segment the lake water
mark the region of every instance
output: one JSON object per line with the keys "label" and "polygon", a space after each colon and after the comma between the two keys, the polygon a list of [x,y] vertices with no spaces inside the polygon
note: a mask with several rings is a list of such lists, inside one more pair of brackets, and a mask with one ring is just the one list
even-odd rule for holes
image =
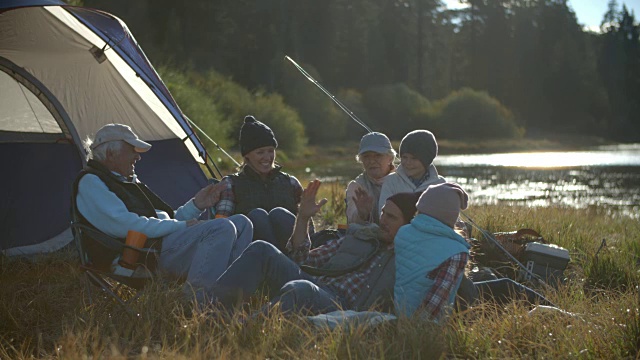
{"label": "lake water", "polygon": [[[469,193],[473,204],[493,204],[502,203],[532,206],[553,206],[558,205],[582,208],[595,205],[620,210],[623,214],[640,219],[640,144],[619,145],[595,147],[586,151],[564,152],[547,152],[456,155],[438,156],[434,163],[440,174],[446,177],[448,181],[459,182]],[[352,164],[338,164],[334,167],[317,173],[322,179],[347,181],[359,174],[359,169]]]}

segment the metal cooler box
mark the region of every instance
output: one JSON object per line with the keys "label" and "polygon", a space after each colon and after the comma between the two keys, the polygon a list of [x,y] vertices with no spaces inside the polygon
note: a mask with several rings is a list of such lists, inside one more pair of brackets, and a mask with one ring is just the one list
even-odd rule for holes
{"label": "metal cooler box", "polygon": [[[531,272],[539,276],[544,280],[551,283],[556,283],[563,279],[563,272],[566,268],[570,260],[569,251],[556,245],[531,242],[526,245],[523,256],[524,260],[523,263]],[[531,277],[527,272],[524,275],[527,280]]]}

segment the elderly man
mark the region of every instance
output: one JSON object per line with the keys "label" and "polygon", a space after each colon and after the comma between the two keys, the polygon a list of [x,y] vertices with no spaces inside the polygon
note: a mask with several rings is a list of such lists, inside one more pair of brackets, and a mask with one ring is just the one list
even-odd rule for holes
{"label": "elderly man", "polygon": [[[175,211],[138,179],[135,173],[135,163],[141,159],[141,153],[148,151],[151,145],[139,139],[129,126],[118,124],[108,124],[98,130],[94,139],[88,139],[85,143],[89,159],[85,168],[79,174],[74,184],[74,196],[79,214],[80,222],[113,237],[124,240],[131,229],[147,235],[146,247],[159,249],[158,269],[173,278],[186,279],[188,285],[198,288],[211,286],[214,281],[251,242],[253,231],[251,222],[242,215],[207,221],[197,220],[202,212],[217,203],[222,187],[212,184],[200,190],[192,199]],[[108,251],[88,248],[94,263],[99,266],[108,266],[116,262],[118,255]]]}
{"label": "elderly man", "polygon": [[389,198],[383,207],[379,226],[375,224],[360,225],[352,223],[344,237],[331,240],[321,247],[310,249],[307,222],[326,202],[326,198],[316,204],[316,195],[321,182],[314,180],[303,192],[292,236],[287,246],[290,251],[289,258],[272,245],[263,241],[254,241],[219,279],[208,295],[226,307],[246,299],[260,289],[265,289],[272,297],[267,309],[278,302],[283,311],[304,310],[313,313],[342,309],[367,310],[373,306],[385,310],[393,309],[393,288],[395,275],[393,240],[399,228],[410,221],[416,210],[415,205],[419,194],[397,194]]}

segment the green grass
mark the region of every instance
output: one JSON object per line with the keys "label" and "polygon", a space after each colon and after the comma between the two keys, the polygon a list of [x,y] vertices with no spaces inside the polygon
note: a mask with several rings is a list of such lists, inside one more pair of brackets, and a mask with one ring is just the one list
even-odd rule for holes
{"label": "green grass", "polygon": [[[116,359],[171,358],[185,359],[306,358],[359,359],[378,358],[611,358],[638,358],[640,354],[640,292],[640,224],[636,221],[594,208],[579,210],[563,208],[534,208],[499,206],[482,206],[469,209],[466,213],[481,226],[491,231],[509,231],[524,227],[534,228],[549,241],[571,250],[572,262],[565,272],[566,280],[557,290],[541,290],[551,300],[567,311],[578,314],[574,317],[552,312],[528,315],[528,306],[517,302],[501,308],[485,303],[455,314],[439,327],[423,321],[402,318],[397,322],[369,328],[360,326],[331,330],[314,328],[301,317],[285,317],[276,312],[267,317],[245,321],[243,312],[230,317],[212,308],[199,308],[183,300],[178,284],[159,282],[151,285],[146,292],[132,307],[140,316],[133,318],[107,299],[99,298],[91,305],[83,291],[81,274],[73,250],[42,256],[35,261],[1,258],[0,270],[0,359],[53,358],[75,359],[102,358]],[[317,219],[325,225],[340,220],[342,186],[323,186],[323,196],[332,199]],[[608,244],[595,256],[603,238]],[[249,310],[258,308],[260,298],[256,298]]]}

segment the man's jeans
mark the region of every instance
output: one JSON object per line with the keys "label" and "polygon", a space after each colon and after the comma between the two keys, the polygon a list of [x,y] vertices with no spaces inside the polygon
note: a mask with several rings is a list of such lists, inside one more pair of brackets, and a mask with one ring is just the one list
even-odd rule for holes
{"label": "man's jeans", "polygon": [[281,251],[283,251],[292,233],[296,217],[289,210],[279,207],[277,207],[268,212],[261,208],[251,210],[247,215],[253,224],[254,230],[254,240],[264,240],[276,246]]}
{"label": "man's jeans", "polygon": [[187,285],[196,288],[211,288],[215,281],[244,250],[251,243],[253,231],[251,222],[243,215],[235,215],[230,217],[206,221],[178,231],[164,237],[158,264],[160,271],[173,278],[186,279]]}
{"label": "man's jeans", "polygon": [[261,289],[271,300],[269,306],[279,303],[283,312],[304,310],[313,313],[332,311],[340,309],[343,302],[335,293],[309,275],[303,272],[297,264],[268,242],[258,240],[250,244],[242,254],[218,279],[217,283],[210,291],[208,295],[228,308],[240,302],[244,301]]}

